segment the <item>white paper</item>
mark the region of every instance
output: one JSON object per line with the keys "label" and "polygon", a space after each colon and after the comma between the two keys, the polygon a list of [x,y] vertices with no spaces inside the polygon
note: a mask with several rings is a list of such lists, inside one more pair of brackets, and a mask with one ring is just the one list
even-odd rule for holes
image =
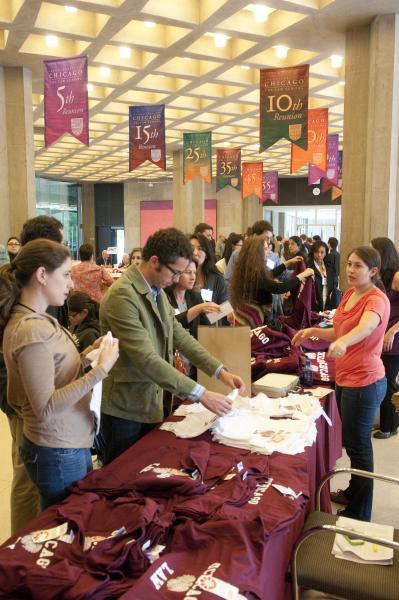
{"label": "white paper", "polygon": [[[95,414],[96,418],[96,436],[100,430],[101,409],[102,387],[102,381],[101,381],[94,385],[92,392],[92,395],[90,403],[90,407],[91,411]],[[103,346],[104,340],[102,340],[100,347],[91,351],[91,352],[86,355],[86,359],[88,359],[91,363],[92,368],[98,365],[98,358]],[[104,338],[111,339],[112,341],[112,334],[109,330]]]}
{"label": "white paper", "polygon": [[229,301],[224,301],[220,306],[220,311],[218,312],[206,313],[206,315],[210,323],[213,324],[224,317],[233,312],[233,309]]}
{"label": "white paper", "polygon": [[271,270],[273,270],[275,268],[275,264],[271,259],[267,259],[266,264],[267,268]]}
{"label": "white paper", "polygon": [[[351,540],[352,544],[345,536],[336,533],[332,553],[337,558],[359,563],[364,564],[375,564],[392,565],[394,550],[383,546],[361,540]],[[391,526],[365,522],[345,517],[339,517],[336,522],[336,526],[373,537],[377,537],[392,541],[395,529]]]}
{"label": "white paper", "polygon": [[212,290],[203,288],[200,292],[201,294],[201,296],[204,302],[212,301],[213,294]]}

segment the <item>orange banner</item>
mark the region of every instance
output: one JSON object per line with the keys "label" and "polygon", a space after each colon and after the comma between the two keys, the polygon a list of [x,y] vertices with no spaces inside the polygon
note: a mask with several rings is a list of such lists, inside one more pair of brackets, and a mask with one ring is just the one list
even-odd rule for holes
{"label": "orange banner", "polygon": [[262,188],[263,166],[263,162],[246,162],[242,164],[242,198],[244,199],[248,196],[253,194],[257,196],[261,201],[262,197]]}
{"label": "orange banner", "polygon": [[291,173],[295,172],[300,168],[310,163],[319,169],[325,172],[327,167],[327,150],[328,128],[328,109],[324,108],[322,109],[310,109],[308,112],[308,149],[304,150],[296,145],[291,143]]}

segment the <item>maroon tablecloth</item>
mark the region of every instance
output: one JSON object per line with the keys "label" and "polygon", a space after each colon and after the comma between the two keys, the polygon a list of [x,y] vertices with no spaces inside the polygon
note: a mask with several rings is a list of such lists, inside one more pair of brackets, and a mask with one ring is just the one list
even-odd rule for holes
{"label": "maroon tablecloth", "polygon": [[[246,451],[212,443],[209,432],[194,440],[176,439],[172,433],[155,429],[107,467],[94,471],[78,484],[64,503],[49,508],[0,548],[0,598],[36,598],[42,600],[120,598],[139,600],[179,599],[197,597],[203,600],[216,600],[211,587],[221,585],[220,580],[236,586],[246,598],[280,600],[286,597],[285,574],[293,545],[301,531],[307,512],[311,509],[317,482],[333,466],[341,453],[341,427],[334,394],[330,393],[323,401],[327,413],[334,422],[331,428],[322,416],[317,422],[318,440],[301,455],[291,456],[276,453],[269,457],[251,454]],[[48,533],[32,538],[32,532],[51,528],[66,522],[75,531],[74,539],[48,539]],[[291,500],[267,485],[267,478],[303,493],[297,500]],[[161,544],[167,548],[151,564],[145,552],[146,545]],[[328,509],[330,505],[327,490],[323,497],[323,508]]]}

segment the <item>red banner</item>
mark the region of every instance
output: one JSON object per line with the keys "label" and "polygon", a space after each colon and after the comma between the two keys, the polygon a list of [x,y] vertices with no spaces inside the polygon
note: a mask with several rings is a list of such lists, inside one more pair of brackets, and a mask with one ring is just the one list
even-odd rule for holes
{"label": "red banner", "polygon": [[132,171],[144,162],[148,160],[160,168],[166,171],[165,134],[165,105],[146,105],[129,107],[129,171]]}
{"label": "red banner", "polygon": [[44,60],[44,97],[45,147],[51,145],[65,133],[69,133],[83,143],[89,145],[88,113],[87,74],[87,57],[77,57],[68,59]]}
{"label": "red banner", "polygon": [[260,153],[282,138],[285,138],[303,148],[307,149],[308,100],[309,90],[309,64],[284,68],[260,69]]}
{"label": "red banner", "polygon": [[303,166],[311,164],[321,171],[325,173],[327,165],[327,147],[328,125],[328,109],[310,109],[308,112],[308,149],[304,150],[293,144],[291,146],[291,173],[293,173]]}
{"label": "red banner", "polygon": [[257,196],[259,200],[262,200],[262,186],[263,166],[263,162],[247,162],[242,164],[242,198],[244,199],[248,196],[253,194]]}

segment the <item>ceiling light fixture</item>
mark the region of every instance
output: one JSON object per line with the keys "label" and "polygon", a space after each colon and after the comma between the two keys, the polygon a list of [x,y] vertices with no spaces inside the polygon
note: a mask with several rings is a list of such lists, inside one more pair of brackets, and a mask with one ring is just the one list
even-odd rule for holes
{"label": "ceiling light fixture", "polygon": [[346,81],[342,80],[340,82],[339,80],[339,85],[344,86],[345,86],[345,82]]}
{"label": "ceiling light fixture", "polygon": [[109,76],[111,72],[110,68],[106,66],[102,66],[101,68],[100,66],[100,73],[102,76],[107,77]]}
{"label": "ceiling light fixture", "polygon": [[45,37],[46,45],[51,48],[53,48],[58,47],[59,41],[58,36],[54,35],[46,35]]}
{"label": "ceiling light fixture", "polygon": [[218,48],[222,48],[226,46],[227,42],[227,36],[223,34],[220,33],[216,33],[214,36],[214,42],[216,47]]}
{"label": "ceiling light fixture", "polygon": [[120,48],[119,46],[119,53],[121,58],[129,58],[131,55],[131,50],[130,48],[125,46],[121,46]]}
{"label": "ceiling light fixture", "polygon": [[93,91],[94,86],[93,85],[92,83],[87,83],[87,91],[89,92]]}
{"label": "ceiling light fixture", "polygon": [[72,14],[74,14],[78,11],[77,7],[73,6],[69,6],[67,4],[64,8],[65,12]]}
{"label": "ceiling light fixture", "polygon": [[286,58],[288,53],[288,47],[282,45],[274,46],[276,57],[280,59]]}
{"label": "ceiling light fixture", "polygon": [[268,17],[268,7],[265,5],[260,4],[256,4],[253,6],[253,10],[255,21],[259,23],[263,23],[267,21]]}
{"label": "ceiling light fixture", "polygon": [[241,69],[246,70],[250,70],[250,66],[246,65],[241,65]]}
{"label": "ceiling light fixture", "polygon": [[152,21],[144,21],[144,26],[148,28],[154,28],[156,27],[156,23]]}
{"label": "ceiling light fixture", "polygon": [[193,60],[190,58],[192,57],[184,57],[184,60],[189,61]]}
{"label": "ceiling light fixture", "polygon": [[332,68],[336,69],[341,68],[341,67],[343,63],[343,57],[339,55],[335,55],[335,54],[330,56],[330,60]]}

